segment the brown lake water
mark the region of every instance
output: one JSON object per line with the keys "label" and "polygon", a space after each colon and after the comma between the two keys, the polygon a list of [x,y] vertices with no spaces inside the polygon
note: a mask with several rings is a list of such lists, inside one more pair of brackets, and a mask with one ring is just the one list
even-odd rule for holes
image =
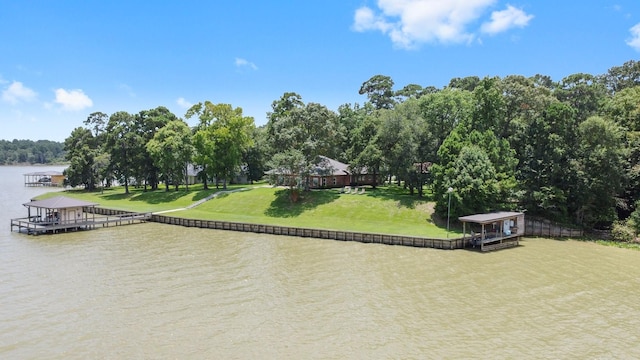
{"label": "brown lake water", "polygon": [[489,253],[455,250],[451,251],[196,229],[152,223],[46,236],[31,236],[10,232],[9,219],[27,215],[21,204],[47,189],[24,188],[22,174],[43,168],[0,167],[0,358],[5,359],[300,359],[625,359],[640,358],[640,252],[575,241],[527,239],[516,248]]}

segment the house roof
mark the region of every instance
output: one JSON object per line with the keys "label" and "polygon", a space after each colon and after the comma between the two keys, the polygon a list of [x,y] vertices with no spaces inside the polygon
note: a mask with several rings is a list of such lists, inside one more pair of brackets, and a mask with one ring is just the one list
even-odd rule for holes
{"label": "house roof", "polygon": [[96,206],[99,204],[84,201],[76,199],[63,196],[54,197],[42,200],[33,200],[29,202],[23,204],[23,206],[40,208],[55,209],[75,208],[80,207],[91,207]]}
{"label": "house roof", "polygon": [[[349,165],[328,157],[320,155],[317,162],[312,168],[309,175],[318,176],[329,176],[348,175],[352,172],[349,171]],[[264,172],[271,175],[276,174],[280,174],[287,175],[290,173],[285,169],[272,169]]]}
{"label": "house roof", "polygon": [[343,163],[333,159],[321,155],[319,157],[320,159],[314,168],[312,172],[313,175],[325,176],[336,175],[347,175],[350,173],[348,169],[349,165]]}
{"label": "house roof", "polygon": [[63,173],[58,171],[44,171],[40,172],[35,172],[23,174],[25,176],[59,176],[63,175]]}
{"label": "house roof", "polygon": [[198,165],[196,165],[189,163],[187,166],[187,175],[190,176],[197,177],[200,172],[201,170],[202,172],[202,167]]}
{"label": "house roof", "polygon": [[502,212],[487,213],[481,214],[477,214],[460,217],[458,219],[462,222],[469,222],[481,224],[485,224],[507,219],[514,218],[519,216],[524,215],[524,213],[518,212],[510,212],[504,211]]}

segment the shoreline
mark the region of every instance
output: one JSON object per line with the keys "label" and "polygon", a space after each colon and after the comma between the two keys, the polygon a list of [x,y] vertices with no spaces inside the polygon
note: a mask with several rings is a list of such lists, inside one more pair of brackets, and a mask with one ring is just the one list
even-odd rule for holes
{"label": "shoreline", "polygon": [[[214,220],[206,220],[167,216],[162,212],[153,213],[148,221],[163,224],[219,230],[257,233],[274,235],[302,237],[341,241],[350,241],[388,245],[394,245],[451,250],[467,248],[470,244],[470,239],[463,237],[450,238],[446,239],[392,234],[387,234],[353,231],[320,229],[274,225],[248,223]],[[121,215],[133,212],[99,207],[91,208],[96,214],[105,215]]]}

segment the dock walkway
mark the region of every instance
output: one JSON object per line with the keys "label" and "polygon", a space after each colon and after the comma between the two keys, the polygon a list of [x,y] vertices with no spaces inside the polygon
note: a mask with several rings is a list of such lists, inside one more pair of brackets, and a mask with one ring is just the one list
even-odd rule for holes
{"label": "dock walkway", "polygon": [[103,216],[99,216],[89,219],[85,219],[78,221],[42,221],[35,217],[18,218],[11,220],[11,231],[15,231],[26,233],[32,235],[37,235],[41,234],[94,229],[98,227],[118,226],[145,222],[151,219],[151,213],[128,213],[122,214]]}

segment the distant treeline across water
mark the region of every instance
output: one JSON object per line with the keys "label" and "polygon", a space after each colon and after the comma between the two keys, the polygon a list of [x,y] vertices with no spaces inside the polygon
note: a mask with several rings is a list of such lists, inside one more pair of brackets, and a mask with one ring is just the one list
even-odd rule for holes
{"label": "distant treeline across water", "polygon": [[0,140],[0,165],[29,164],[51,164],[64,162],[64,143],[46,140],[19,140],[15,139],[11,141],[5,140]]}

